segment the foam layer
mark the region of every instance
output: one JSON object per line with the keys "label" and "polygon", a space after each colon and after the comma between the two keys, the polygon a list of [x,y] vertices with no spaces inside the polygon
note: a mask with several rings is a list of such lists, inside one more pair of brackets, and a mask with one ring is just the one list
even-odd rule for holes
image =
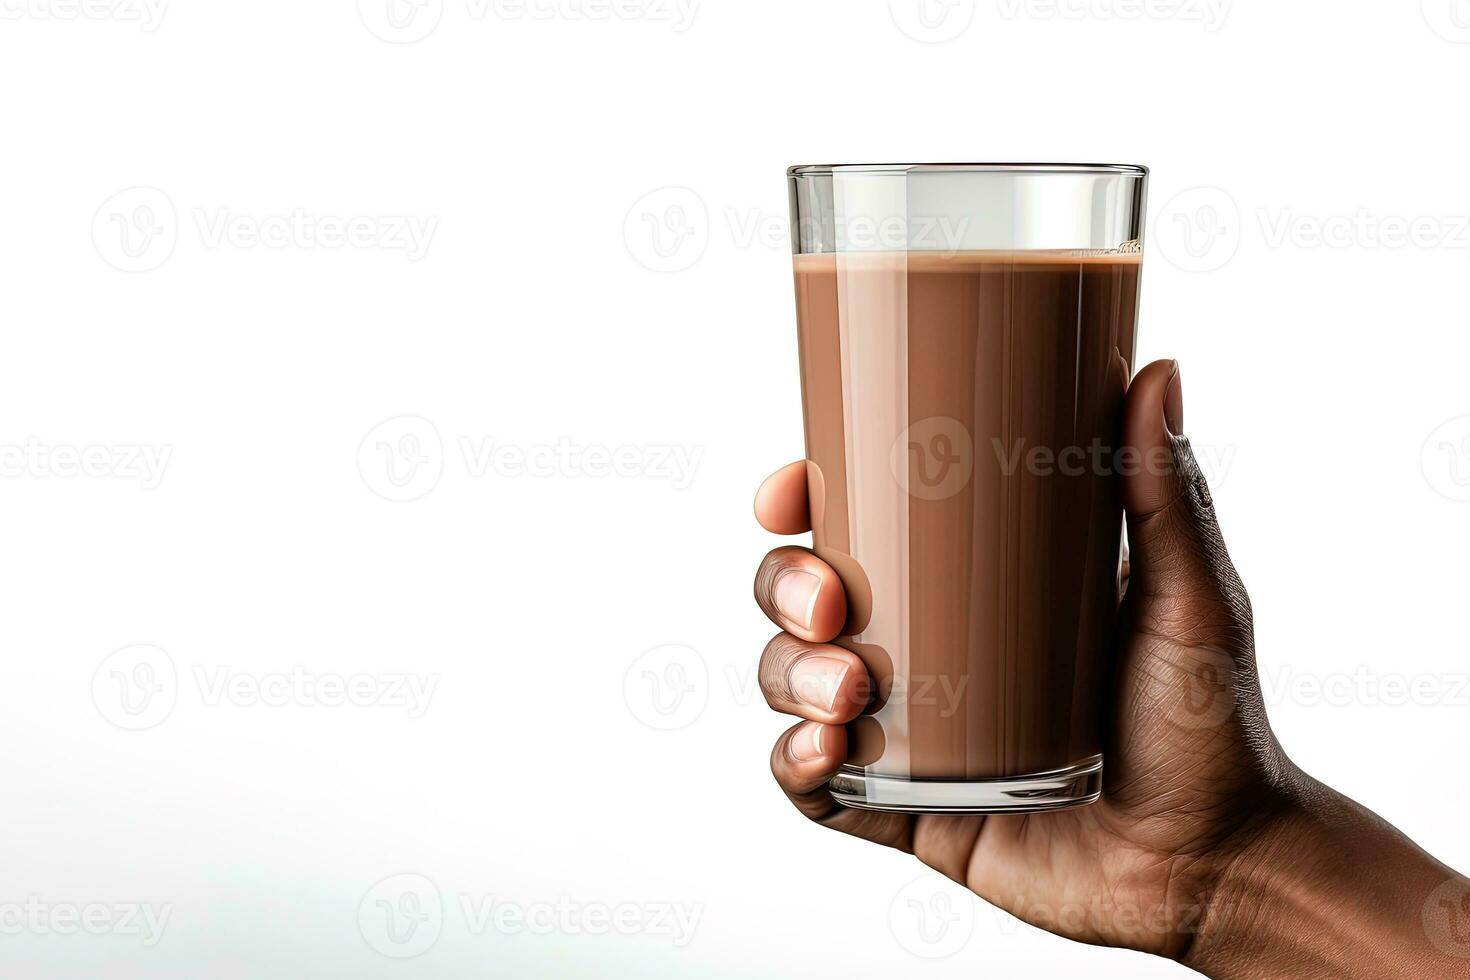
{"label": "foam layer", "polygon": [[1018,266],[1069,267],[1085,265],[1110,265],[1136,267],[1142,263],[1141,252],[1058,250],[989,251],[870,251],[809,253],[792,256],[797,272],[814,273],[836,270],[868,269],[899,272],[954,272],[969,273]]}

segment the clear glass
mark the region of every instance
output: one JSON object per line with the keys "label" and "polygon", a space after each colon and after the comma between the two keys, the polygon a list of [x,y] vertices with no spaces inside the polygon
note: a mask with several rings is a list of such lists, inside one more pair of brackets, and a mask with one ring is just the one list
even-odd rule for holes
{"label": "clear glass", "polygon": [[1110,683],[1123,518],[1112,465],[1122,401],[1133,362],[1147,171],[1137,166],[1053,164],[793,166],[789,175],[806,441],[815,551],[843,577],[850,616],[838,643],[861,656],[877,684],[870,709],[849,728],[849,760],[830,785],[839,802],[858,808],[920,812],[976,813],[1037,811],[1088,804],[1102,792],[1104,710]]}

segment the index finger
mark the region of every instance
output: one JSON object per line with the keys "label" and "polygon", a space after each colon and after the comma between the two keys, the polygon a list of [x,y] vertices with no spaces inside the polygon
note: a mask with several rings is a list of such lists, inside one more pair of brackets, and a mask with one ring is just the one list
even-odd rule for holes
{"label": "index finger", "polygon": [[754,508],[757,520],[765,529],[780,534],[793,535],[811,531],[806,461],[800,460],[778,470],[763,482],[756,495]]}

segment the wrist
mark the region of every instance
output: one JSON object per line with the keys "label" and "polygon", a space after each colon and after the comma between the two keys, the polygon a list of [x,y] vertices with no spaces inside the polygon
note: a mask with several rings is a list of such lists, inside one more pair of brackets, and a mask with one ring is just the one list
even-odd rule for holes
{"label": "wrist", "polygon": [[1216,980],[1259,980],[1266,977],[1323,978],[1470,977],[1470,882],[1432,858],[1389,824],[1356,803],[1300,773],[1290,788],[1241,832],[1236,846],[1223,852],[1197,933],[1180,962]]}

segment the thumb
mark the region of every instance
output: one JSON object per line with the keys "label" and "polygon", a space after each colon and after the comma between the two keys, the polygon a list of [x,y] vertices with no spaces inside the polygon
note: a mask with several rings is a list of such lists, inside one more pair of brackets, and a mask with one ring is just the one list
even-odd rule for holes
{"label": "thumb", "polygon": [[1139,371],[1129,386],[1124,408],[1123,449],[1118,460],[1127,519],[1130,569],[1125,606],[1132,628],[1188,646],[1212,645],[1236,652],[1250,651],[1252,642],[1250,601],[1228,554],[1216,518],[1213,499],[1183,431],[1184,411],[1182,382],[1177,361],[1155,361]]}

